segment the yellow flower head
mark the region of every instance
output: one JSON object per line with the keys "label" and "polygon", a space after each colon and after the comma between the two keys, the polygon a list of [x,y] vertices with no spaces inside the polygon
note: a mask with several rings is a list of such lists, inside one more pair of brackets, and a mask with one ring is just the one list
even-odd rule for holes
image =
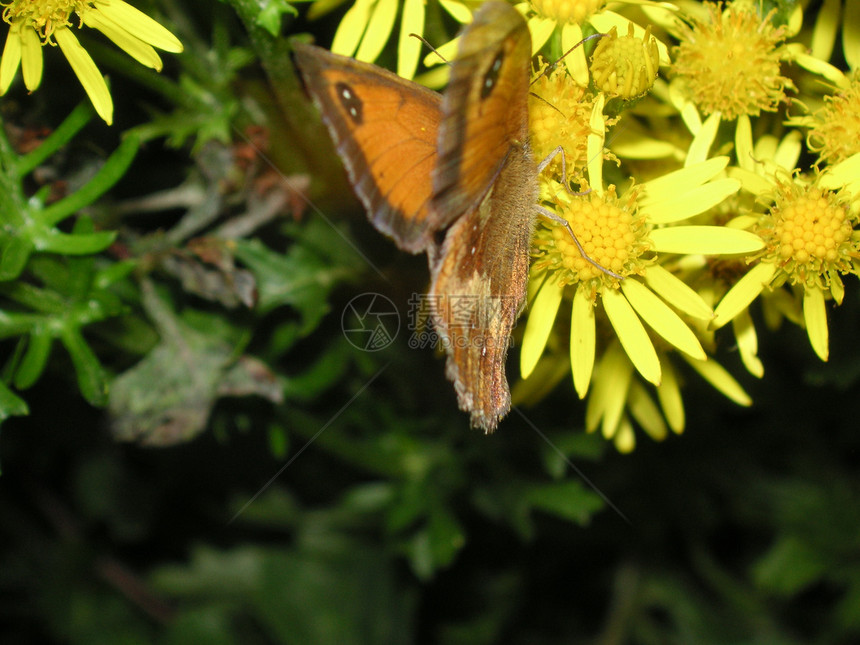
{"label": "yellow flower head", "polygon": [[560,23],[583,24],[593,15],[601,10],[606,3],[606,0],[532,0],[531,5],[540,16],[551,19]]}
{"label": "yellow flower head", "polygon": [[[587,159],[587,137],[591,131],[589,123],[594,99],[586,88],[575,83],[563,67],[558,66],[546,74],[546,63],[541,63],[541,72],[531,88],[529,100],[530,141],[534,158],[539,161],[544,160],[560,146],[563,150],[567,176],[576,176],[584,166]],[[556,155],[548,168],[561,180],[561,157]]]}
{"label": "yellow flower head", "polygon": [[646,28],[644,37],[639,38],[634,35],[634,29],[631,22],[626,36],[619,38],[617,34],[617,27],[613,27],[607,36],[601,39],[592,56],[590,70],[595,87],[610,97],[618,97],[628,101],[637,98],[648,92],[657,76],[659,61],[659,54],[656,39],[651,36],[650,27]]}
{"label": "yellow flower head", "polygon": [[[10,26],[0,65],[0,95],[5,94],[21,65],[26,88],[32,92],[41,84],[43,65],[41,48],[46,45],[58,45],[89,96],[97,112],[108,124],[112,123],[113,103],[104,79],[90,56],[80,44],[72,29],[87,26],[99,30],[130,55],[143,65],[160,71],[163,63],[153,47],[172,52],[182,52],[183,46],[173,34],[149,17],[121,0],[10,0],[2,3],[4,7],[2,17]],[[78,18],[72,23],[72,14]]]}
{"label": "yellow flower head", "polygon": [[721,4],[706,3],[709,19],[705,20],[690,19],[690,25],[682,25],[680,32],[681,44],[675,48],[675,58],[672,69],[677,79],[683,82],[696,105],[705,114],[721,113],[724,119],[733,120],[742,115],[758,116],[761,111],[775,111],[778,105],[786,100],[785,90],[795,88],[791,80],[780,74],[781,61],[789,55],[779,44],[787,35],[786,28],[773,26],[768,17],[762,18],[753,8],[733,4],[725,7]]}
{"label": "yellow flower head", "polygon": [[835,164],[840,162],[860,151],[860,73],[855,72],[850,78],[848,87],[832,96],[825,97],[825,105],[812,116],[808,123],[810,127],[807,137],[809,149],[819,154],[820,162]]}

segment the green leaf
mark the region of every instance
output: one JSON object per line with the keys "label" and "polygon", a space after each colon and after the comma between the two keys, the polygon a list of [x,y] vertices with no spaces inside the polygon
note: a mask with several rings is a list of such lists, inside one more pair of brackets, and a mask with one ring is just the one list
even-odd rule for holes
{"label": "green leaf", "polygon": [[580,481],[571,479],[565,481],[533,487],[526,492],[526,497],[533,509],[538,509],[581,525],[588,524],[592,515],[603,508],[604,504],[603,500],[594,492],[585,488]]}
{"label": "green leaf", "polygon": [[36,247],[39,251],[52,252],[65,255],[86,255],[101,252],[115,240],[117,232],[109,231],[79,235],[63,233],[54,229],[50,229],[37,235],[34,240]]}
{"label": "green leaf", "polygon": [[25,401],[13,393],[4,383],[0,382],[0,421],[4,420],[10,416],[23,416],[29,414],[29,410]]}
{"label": "green leaf", "polygon": [[297,9],[283,0],[269,0],[262,8],[256,18],[255,23],[276,38],[280,36],[282,17],[285,13],[294,16],[298,15]]}
{"label": "green leaf", "polygon": [[65,326],[61,332],[60,337],[72,360],[75,370],[79,389],[86,400],[93,406],[102,407],[108,403],[108,390],[107,377],[98,359],[81,334],[79,328],[72,326]]}
{"label": "green leaf", "polygon": [[3,235],[0,238],[0,281],[9,281],[18,277],[22,272],[33,249],[33,244],[30,239],[23,236],[15,235],[9,236]]}
{"label": "green leaf", "polygon": [[39,378],[43,372],[50,354],[53,342],[53,336],[42,328],[30,334],[27,349],[22,361],[15,374],[14,386],[21,390],[31,387]]}

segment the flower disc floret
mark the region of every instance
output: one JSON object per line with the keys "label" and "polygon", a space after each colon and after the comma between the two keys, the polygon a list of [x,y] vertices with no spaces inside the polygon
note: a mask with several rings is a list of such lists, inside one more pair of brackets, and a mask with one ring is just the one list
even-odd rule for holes
{"label": "flower disc floret", "polygon": [[590,69],[595,87],[609,96],[630,100],[645,94],[651,87],[656,77],[659,64],[659,54],[656,40],[650,33],[650,26],[646,29],[644,39],[635,37],[633,24],[629,23],[627,36],[618,38],[616,26],[612,28],[608,35],[601,39],[593,54]]}
{"label": "flower disc floret", "polygon": [[537,13],[544,17],[553,19],[561,23],[582,24],[601,9],[606,4],[605,0],[534,0],[530,3]]}
{"label": "flower disc floret", "polygon": [[786,89],[796,89],[791,80],[780,74],[780,66],[785,49],[778,44],[787,36],[784,27],[774,28],[768,17],[762,18],[751,8],[719,5],[708,3],[709,21],[690,20],[690,24],[681,26],[681,43],[675,50],[674,72],[686,85],[696,105],[706,114],[720,112],[726,120],[733,120],[742,115],[758,116],[761,111],[775,111],[778,105],[785,100]]}

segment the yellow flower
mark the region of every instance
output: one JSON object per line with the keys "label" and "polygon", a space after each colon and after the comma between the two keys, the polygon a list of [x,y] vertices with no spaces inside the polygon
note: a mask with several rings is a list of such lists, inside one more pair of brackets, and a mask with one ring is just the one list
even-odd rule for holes
{"label": "yellow flower", "polygon": [[706,2],[707,19],[688,17],[689,24],[681,23],[679,36],[680,44],[674,51],[675,57],[671,69],[675,77],[673,83],[679,101],[690,101],[705,115],[717,113],[730,122],[741,115],[757,116],[763,111],[775,111],[779,104],[786,101],[786,90],[796,90],[791,80],[781,74],[781,63],[789,57],[788,50],[779,44],[789,35],[788,27],[774,27],[771,21],[772,14],[762,18],[755,9],[740,2],[726,6]]}
{"label": "yellow flower", "polygon": [[823,361],[829,358],[829,342],[825,303],[829,299],[840,305],[845,294],[841,275],[850,274],[860,275],[860,237],[855,230],[860,204],[856,197],[860,188],[860,154],[856,154],[846,160],[808,178],[779,167],[758,173],[736,168],[731,174],[740,179],[745,189],[767,205],[766,211],[758,216],[754,230],[762,239],[765,249],[747,257],[747,262],[755,264],[725,295],[717,307],[712,325],[718,328],[743,313],[756,298],[769,292],[779,293],[786,284],[802,298],[803,323],[814,351]]}
{"label": "yellow flower", "polygon": [[[588,25],[598,32],[608,34],[614,29],[641,42],[653,43],[659,55],[660,65],[668,64],[668,48],[661,42],[651,37],[650,32],[616,12],[606,8],[607,0],[534,0],[529,4],[522,5],[525,14],[529,5],[532,11],[528,21],[533,41],[533,51],[536,52],[543,47],[557,28],[561,30],[561,52],[567,52],[584,39],[583,26]],[[577,83],[587,86],[589,77],[583,48],[579,47],[570,52],[565,58],[565,62],[572,76]],[[626,4],[636,5],[642,8],[658,9],[665,13],[672,13],[678,9],[675,5],[665,2],[653,2],[649,0],[621,0],[611,3],[615,6]],[[634,72],[638,73],[638,66]]]}
{"label": "yellow flower", "polygon": [[[693,226],[680,223],[709,209],[737,191],[741,183],[721,176],[729,160],[724,157],[705,160],[634,187],[619,196],[614,186],[603,187],[602,171],[605,124],[602,94],[594,103],[588,139],[588,174],[591,191],[583,195],[571,195],[560,189],[553,192],[544,187],[543,201],[567,221],[589,258],[584,258],[568,233],[562,226],[539,227],[535,237],[530,304],[521,350],[521,375],[527,380],[543,354],[556,323],[558,310],[565,297],[572,297],[569,332],[570,364],[576,391],[584,399],[592,382],[598,384],[601,374],[614,371],[606,366],[596,370],[597,322],[608,322],[620,349],[630,365],[645,381],[660,387],[664,377],[659,354],[664,346],[674,348],[699,363],[708,359],[694,332],[677,312],[708,321],[713,312],[695,292],[660,264],[670,254],[717,254],[753,252],[762,248],[763,242],[749,232],[716,226]],[[603,433],[614,435],[622,416],[611,418]],[[659,352],[643,322],[659,337]],[[595,263],[625,278],[621,281],[596,267]]]}
{"label": "yellow flower", "polygon": [[[99,30],[141,64],[160,71],[163,63],[153,47],[172,52],[181,52],[183,48],[181,43],[173,34],[149,17],[121,0],[11,0],[4,2],[3,18],[10,26],[0,65],[0,95],[5,94],[21,65],[25,87],[30,91],[37,89],[41,82],[43,65],[41,47],[58,45],[90,98],[97,112],[108,124],[112,123],[113,103],[106,83],[92,59],[74,35],[73,28],[87,26]],[[77,14],[76,25],[72,23],[72,13]]]}

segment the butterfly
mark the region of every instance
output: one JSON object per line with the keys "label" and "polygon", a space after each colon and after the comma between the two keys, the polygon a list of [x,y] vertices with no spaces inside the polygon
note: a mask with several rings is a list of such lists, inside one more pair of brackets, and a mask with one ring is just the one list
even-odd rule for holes
{"label": "butterfly", "polygon": [[529,261],[529,248],[538,212],[538,171],[528,143],[528,102],[531,67],[531,37],[523,17],[509,4],[494,0],[483,4],[462,32],[456,59],[452,62],[448,87],[441,95],[379,67],[334,54],[313,45],[294,43],[295,61],[311,97],[317,105],[345,165],[352,184],[372,223],[405,251],[428,254],[432,284],[424,302],[447,354],[446,375],[454,384],[460,408],[471,415],[471,425],[490,434],[510,408],[510,392],[505,373],[505,361],[513,327],[525,301]]}

